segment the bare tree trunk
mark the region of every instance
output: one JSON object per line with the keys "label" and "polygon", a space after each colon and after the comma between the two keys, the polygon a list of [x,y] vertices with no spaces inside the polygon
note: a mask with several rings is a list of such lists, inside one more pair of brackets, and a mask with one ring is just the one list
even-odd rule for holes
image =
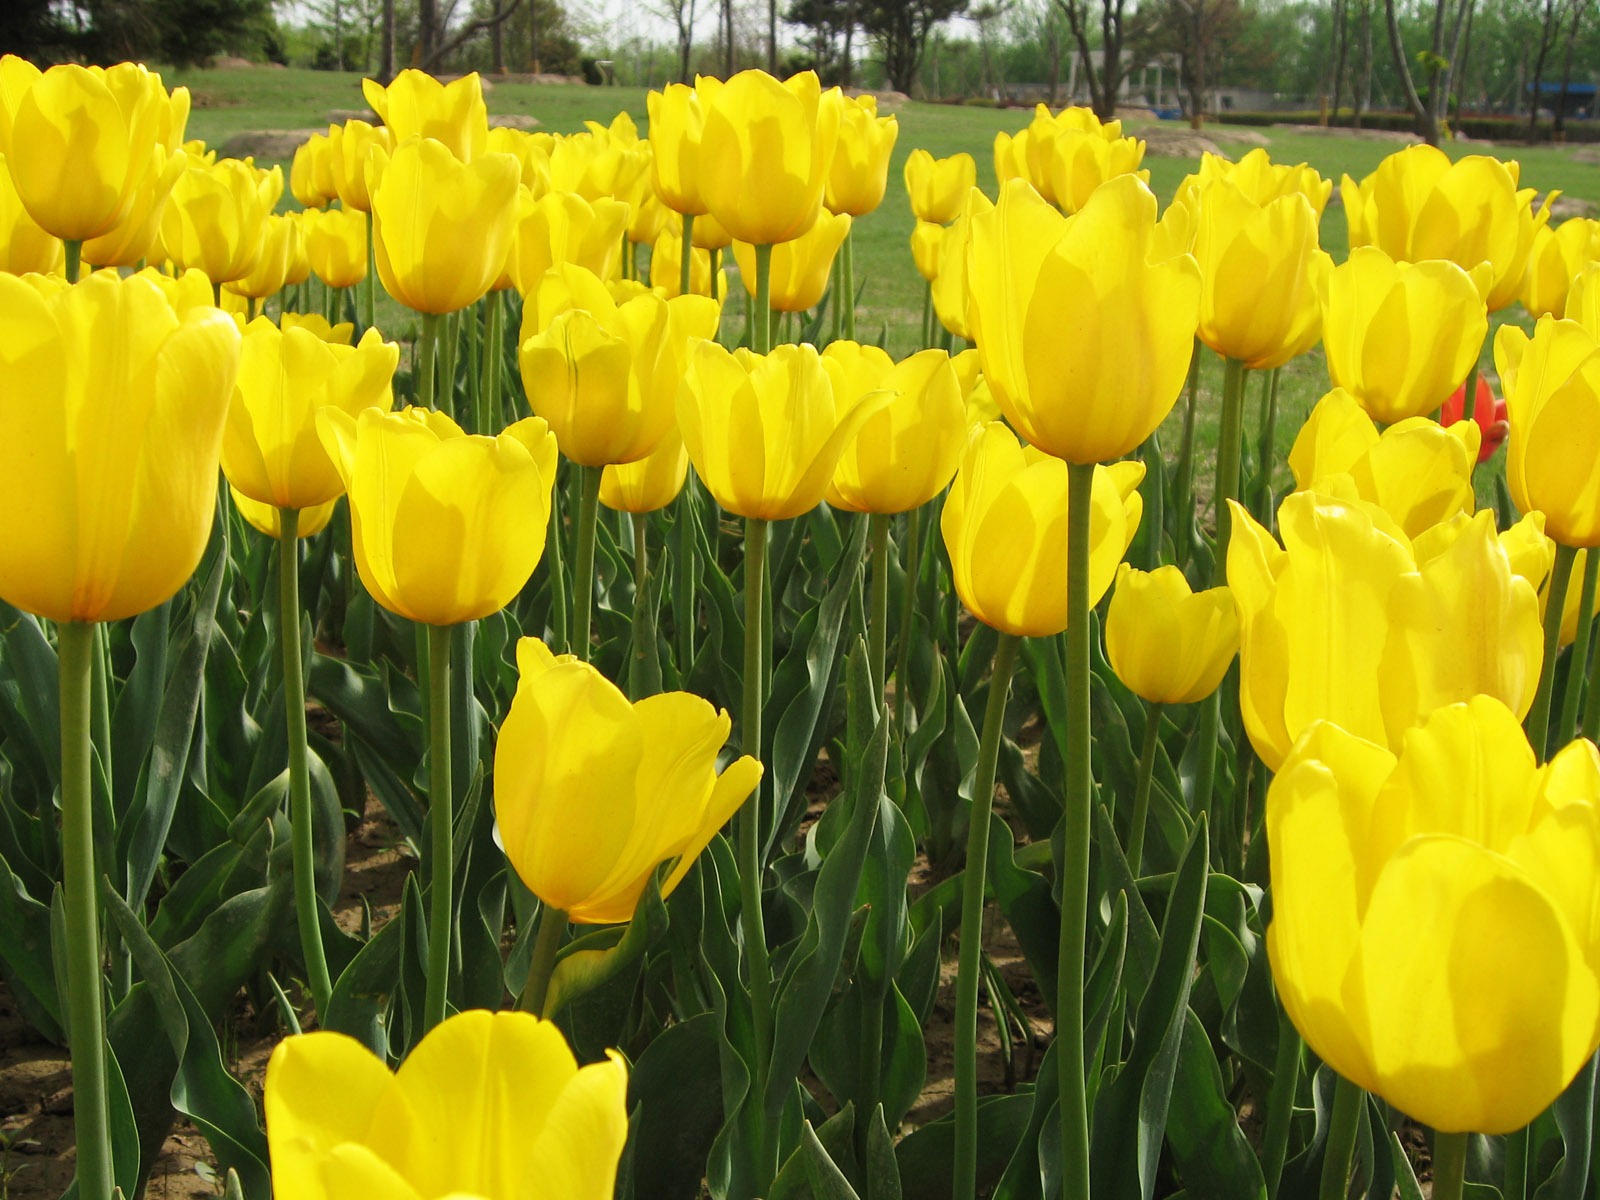
{"label": "bare tree trunk", "polygon": [[1353,116],[1352,127],[1358,131],[1361,127],[1363,113],[1370,108],[1373,59],[1372,28],[1372,0],[1360,0],[1359,26],[1361,37],[1361,65],[1358,84],[1354,88]]}
{"label": "bare tree trunk", "polygon": [[769,74],[777,76],[778,72],[777,51],[777,0],[768,0],[768,24],[767,69]]}
{"label": "bare tree trunk", "polygon": [[395,77],[395,27],[396,23],[395,0],[383,0],[381,29],[379,81],[386,85]]}
{"label": "bare tree trunk", "polygon": [[1049,62],[1049,84],[1048,101],[1052,109],[1059,104],[1059,93],[1061,78],[1061,32],[1059,26],[1051,15],[1047,15],[1046,33]]}
{"label": "bare tree trunk", "polygon": [[1552,132],[1552,139],[1557,142],[1565,142],[1565,120],[1568,97],[1567,93],[1571,83],[1573,52],[1576,44],[1581,17],[1585,6],[1585,0],[1572,0],[1571,5],[1572,10],[1571,21],[1565,47],[1560,95],[1556,109]]}
{"label": "bare tree trunk", "polygon": [[853,35],[857,21],[857,0],[848,0],[846,8],[846,19],[843,44],[843,56],[841,80],[844,88],[850,88],[853,84]]}
{"label": "bare tree trunk", "polygon": [[1332,100],[1331,123],[1337,125],[1343,94],[1345,66],[1348,47],[1347,24],[1347,0],[1334,0],[1332,7],[1332,21],[1333,25],[1332,84],[1330,89]]}
{"label": "bare tree trunk", "polygon": [[1463,101],[1463,94],[1468,85],[1467,67],[1470,60],[1472,25],[1475,12],[1475,5],[1468,8],[1464,35],[1459,60],[1452,68],[1454,103],[1454,122],[1459,126]]}
{"label": "bare tree trunk", "polygon": [[724,79],[730,79],[734,73],[734,23],[733,0],[722,0],[722,8],[724,64]]}
{"label": "bare tree trunk", "polygon": [[1539,112],[1544,68],[1553,34],[1552,27],[1560,25],[1556,13],[1555,0],[1544,0],[1544,15],[1541,23],[1540,36],[1534,59],[1533,74],[1530,92],[1527,140],[1531,143],[1537,141]]}
{"label": "bare tree trunk", "polygon": [[496,22],[491,28],[491,66],[494,74],[505,74],[504,47],[504,24]]}
{"label": "bare tree trunk", "polygon": [[437,0],[418,0],[418,38],[417,57],[424,63],[431,58],[438,37]]}
{"label": "bare tree trunk", "polygon": [[[1408,106],[1417,122],[1417,131],[1428,144],[1437,146],[1439,142],[1439,130],[1437,120],[1429,105],[1425,105],[1416,87],[1405,52],[1397,16],[1395,0],[1384,0],[1386,24],[1397,77]],[[1438,9],[1442,9],[1446,0],[1437,0]]]}

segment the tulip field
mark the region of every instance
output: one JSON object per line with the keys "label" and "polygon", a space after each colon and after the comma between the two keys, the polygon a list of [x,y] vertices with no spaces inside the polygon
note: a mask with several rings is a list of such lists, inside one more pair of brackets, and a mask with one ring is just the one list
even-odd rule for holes
{"label": "tulip field", "polygon": [[[71,1057],[53,1100],[0,1081],[0,1196],[171,1196],[173,1144],[189,1146],[192,1194],[287,1200],[1155,1200],[1579,1200],[1600,1193],[1600,220],[1552,215],[1558,188],[1507,157],[1411,144],[1337,179],[1262,146],[1153,181],[1145,140],[1083,108],[1014,113],[990,145],[910,147],[887,104],[758,70],[666,88],[565,134],[492,123],[493,88],[406,71],[270,168],[193,138],[190,93],[140,65],[40,67],[0,58],[0,551],[0,1011],[19,1043]],[[32,1120],[70,1115],[71,1151],[39,1154]]]}

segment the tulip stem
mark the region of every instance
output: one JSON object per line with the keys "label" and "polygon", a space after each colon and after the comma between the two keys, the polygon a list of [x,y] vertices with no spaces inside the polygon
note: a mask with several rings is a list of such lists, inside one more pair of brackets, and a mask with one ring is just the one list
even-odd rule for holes
{"label": "tulip stem", "polygon": [[693,245],[692,235],[695,213],[682,213],[681,218],[681,248],[679,270],[679,295],[691,295],[692,281]]}
{"label": "tulip stem", "polygon": [[1472,365],[1464,382],[1462,414],[1462,420],[1470,423],[1475,421],[1477,383],[1479,375],[1478,359],[1475,355]]}
{"label": "tulip stem", "polygon": [[1530,1143],[1530,1128],[1526,1126],[1505,1136],[1504,1149],[1504,1174],[1502,1194],[1505,1200],[1525,1200],[1527,1193],[1527,1180]]}
{"label": "tulip stem", "polygon": [[81,259],[82,241],[74,239],[63,239],[65,255],[65,279],[70,284],[75,284],[78,280],[81,268]]}
{"label": "tulip stem", "polygon": [[905,576],[896,659],[896,725],[898,734],[903,742],[908,714],[912,702],[909,692],[909,664],[912,628],[915,620],[917,583],[920,571],[921,509],[917,508],[906,515]]}
{"label": "tulip stem", "polygon": [[321,935],[316,884],[312,808],[309,775],[298,583],[298,529],[300,513],[297,508],[280,507],[279,566],[279,638],[282,663],[289,771],[293,874],[297,924],[312,998],[319,1021],[325,1021],[333,989]]}
{"label": "tulip stem", "polygon": [[363,283],[363,329],[372,328],[375,324],[375,304],[376,268],[374,234],[374,219],[371,210],[365,212],[367,269]]}
{"label": "tulip stem", "polygon": [[1186,564],[1189,557],[1193,522],[1192,503],[1192,489],[1199,376],[1203,343],[1197,337],[1194,342],[1186,387],[1186,404],[1178,460],[1175,467],[1176,476],[1173,511],[1176,520],[1183,523],[1182,528],[1173,530],[1178,565]]}
{"label": "tulip stem", "polygon": [[436,369],[435,364],[440,316],[436,314],[423,314],[421,334],[417,347],[417,393],[419,406],[430,409],[436,408]]}
{"label": "tulip stem", "polygon": [[922,315],[922,334],[919,345],[927,348],[932,342],[932,282],[925,282]]}
{"label": "tulip stem", "polygon": [[1465,1133],[1447,1133],[1436,1131],[1434,1135],[1432,1160],[1433,1174],[1432,1197],[1436,1200],[1460,1200],[1464,1193],[1465,1173],[1469,1136]]}
{"label": "tulip stem", "polygon": [[1281,368],[1275,368],[1268,372],[1264,380],[1262,402],[1262,411],[1258,449],[1258,467],[1255,485],[1255,517],[1262,525],[1270,528],[1273,493],[1272,476],[1275,459],[1275,443],[1278,408],[1278,388]]}
{"label": "tulip stem", "polygon": [[493,436],[503,419],[500,409],[500,369],[504,338],[502,327],[503,307],[501,291],[491,290],[485,298],[485,324],[481,360],[482,379],[479,391],[479,407],[476,433]]}
{"label": "tulip stem", "polygon": [[1280,1004],[1278,1026],[1278,1039],[1264,1136],[1263,1155],[1263,1172],[1269,1200],[1276,1200],[1285,1160],[1302,1060],[1302,1039]]}
{"label": "tulip stem", "polygon": [[423,1024],[425,1033],[443,1021],[446,1015],[453,917],[453,818],[451,748],[450,677],[452,626],[426,625],[429,663],[429,793],[431,832],[429,951]]}
{"label": "tulip stem", "polygon": [[954,1038],[955,1104],[955,1158],[952,1200],[971,1200],[976,1194],[977,1154],[977,1066],[976,1043],[977,1006],[983,943],[983,916],[986,868],[997,762],[1009,685],[1020,645],[1019,637],[1002,632],[996,644],[975,774],[963,878]]}
{"label": "tulip stem", "polygon": [[648,517],[644,514],[634,513],[629,515],[632,533],[634,578],[636,595],[642,596],[646,585],[648,569]]}
{"label": "tulip stem", "polygon": [[1554,564],[1550,575],[1544,623],[1544,651],[1537,693],[1526,720],[1526,728],[1530,743],[1539,761],[1544,762],[1547,757],[1549,717],[1553,691],[1555,664],[1559,648],[1559,638],[1566,597],[1577,553],[1577,549],[1557,542]]}
{"label": "tulip stem", "polygon": [[853,264],[853,226],[846,234],[842,246],[841,273],[842,310],[844,325],[844,338],[848,341],[856,341],[855,290]]}
{"label": "tulip stem", "polygon": [[[744,944],[748,963],[756,1060],[755,1080],[750,1099],[755,1142],[751,1147],[752,1157],[764,1174],[767,1154],[765,1100],[770,1065],[772,1030],[771,980],[762,909],[762,797],[759,783],[753,797],[740,808],[736,819]],[[767,521],[747,516],[745,534],[745,609],[743,703],[741,741],[743,751],[760,761],[762,757],[762,710],[764,705],[762,616],[764,605]]]}
{"label": "tulip stem", "polygon": [[1593,616],[1597,584],[1597,570],[1600,566],[1600,552],[1592,548],[1586,551],[1575,640],[1572,647],[1558,728],[1557,746],[1564,746],[1574,738],[1577,728],[1580,695],[1587,672],[1593,625]]}
{"label": "tulip stem", "polygon": [[888,604],[889,542],[891,515],[874,513],[869,516],[869,542],[871,559],[870,604],[870,622],[868,632],[869,662],[881,714],[886,715]]}
{"label": "tulip stem", "polygon": [[695,540],[695,501],[698,494],[696,477],[690,472],[677,499],[673,530],[676,544],[671,567],[675,591],[674,619],[678,656],[678,671],[680,683],[685,685],[692,667],[697,617],[696,589],[697,563]]}
{"label": "tulip stem", "polygon": [[1130,827],[1127,858],[1132,875],[1137,878],[1140,874],[1148,817],[1149,802],[1155,757],[1158,746],[1163,707],[1161,703],[1151,703],[1148,708],[1137,772],[1134,803]]}
{"label": "tulip stem", "polygon": [[1212,580],[1213,587],[1226,583],[1226,560],[1231,531],[1231,511],[1226,502],[1238,499],[1243,437],[1246,367],[1241,360],[1226,358],[1216,470],[1216,485],[1214,499],[1215,527]]}
{"label": "tulip stem", "polygon": [[91,780],[90,721],[95,624],[64,622],[57,627],[62,759],[61,783],[63,866],[67,940],[67,985],[79,1195],[85,1200],[110,1200],[113,1184],[96,881]]}
{"label": "tulip stem", "polygon": [[770,352],[772,347],[772,316],[770,304],[770,284],[772,244],[755,245],[756,269],[756,291],[752,324],[752,339],[754,352],[764,355]]}
{"label": "tulip stem", "polygon": [[439,376],[436,395],[439,408],[448,416],[455,420],[455,370],[460,328],[460,312],[439,316],[436,334],[440,341],[438,353]]}
{"label": "tulip stem", "polygon": [[591,622],[595,588],[594,570],[600,486],[603,468],[598,466],[578,465],[580,494],[578,518],[575,530],[575,545],[573,582],[574,596],[574,616],[572,649],[580,661],[589,662],[591,647]]}
{"label": "tulip stem", "polygon": [[1339,1075],[1336,1085],[1330,1128],[1325,1147],[1318,1200],[1346,1200],[1351,1163],[1360,1123],[1359,1119],[1365,1094],[1359,1086]]}
{"label": "tulip stem", "polygon": [[542,904],[526,981],[518,1003],[519,1010],[543,1017],[559,949],[565,933],[567,921],[565,912],[547,904]]}
{"label": "tulip stem", "polygon": [[1600,735],[1600,646],[1597,646],[1590,665],[1590,673],[1581,729],[1581,736],[1593,741]]}
{"label": "tulip stem", "polygon": [[1056,1031],[1060,1104],[1062,1196],[1085,1197],[1090,1195],[1087,1097],[1082,1053],[1084,1024],[1084,961],[1087,918],[1092,786],[1090,755],[1090,689],[1089,590],[1090,520],[1095,464],[1069,463],[1066,691],[1067,733],[1064,806],[1057,877],[1061,886],[1061,902]]}

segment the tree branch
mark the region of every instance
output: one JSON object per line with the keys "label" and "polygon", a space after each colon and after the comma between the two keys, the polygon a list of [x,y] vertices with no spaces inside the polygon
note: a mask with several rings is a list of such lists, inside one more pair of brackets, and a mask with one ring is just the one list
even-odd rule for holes
{"label": "tree branch", "polygon": [[433,49],[424,59],[421,64],[422,70],[431,70],[451,52],[477,34],[483,31],[499,25],[511,17],[520,6],[522,0],[509,0],[508,4],[501,10],[483,18],[470,22],[453,36]]}

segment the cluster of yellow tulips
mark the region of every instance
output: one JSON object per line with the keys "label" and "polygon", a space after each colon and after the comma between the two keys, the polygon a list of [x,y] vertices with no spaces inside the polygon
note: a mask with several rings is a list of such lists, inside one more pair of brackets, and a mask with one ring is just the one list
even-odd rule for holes
{"label": "cluster of yellow tulips", "polygon": [[[59,668],[62,911],[82,1197],[107,1200],[118,1182],[106,1061],[96,790],[110,770],[94,707],[116,674],[106,629],[178,594],[214,543],[219,466],[240,516],[276,545],[275,621],[300,967],[320,1030],[281,1042],[265,1078],[272,1184],[283,1197],[610,1197],[636,1101],[620,1051],[582,1068],[551,1017],[662,942],[658,920],[679,886],[733,921],[638,986],[682,1024],[717,1014],[724,1125],[704,1170],[718,1196],[753,1197],[839,1153],[800,1129],[803,1063],[854,1104],[852,1184],[881,1177],[894,1059],[883,1021],[917,1019],[894,970],[913,937],[869,923],[897,910],[870,873],[935,822],[912,801],[945,721],[977,744],[957,774],[968,843],[957,898],[954,1149],[943,1169],[958,1200],[979,1190],[978,997],[1001,1009],[982,939],[985,900],[1038,878],[1054,925],[1046,992],[1058,1048],[1029,1128],[1067,1197],[1103,1196],[1120,1169],[1151,1197],[1164,1136],[1185,1178],[1202,1172],[1139,1071],[1192,1054],[1190,996],[1208,879],[1266,887],[1265,956],[1284,1020],[1259,1071],[1267,1131],[1242,1176],[1271,1198],[1285,1185],[1304,1042],[1339,1078],[1327,1135],[1310,1146],[1324,1199],[1347,1196],[1365,1090],[1434,1129],[1434,1196],[1462,1196],[1469,1134],[1508,1134],[1506,1195],[1525,1195],[1534,1161],[1528,1130],[1600,1048],[1600,672],[1591,679],[1600,512],[1600,222],[1551,223],[1511,163],[1411,146],[1341,188],[1352,246],[1337,266],[1318,238],[1333,184],[1308,166],[1207,156],[1162,209],[1141,166],[1145,144],[1083,110],[1047,111],[994,144],[995,196],[980,192],[972,156],[906,158],[914,264],[928,285],[921,350],[901,360],[856,340],[852,225],[882,204],[898,128],[871,100],[756,71],[650,94],[647,137],[625,115],[569,137],[491,127],[477,76],[444,83],[414,70],[365,91],[378,123],[351,119],[302,145],[288,174],[299,209],[279,214],[283,175],[185,141],[189,96],[140,66],[36,68],[6,56],[0,80],[0,499],[15,516],[0,544],[0,599],[52,623]],[[348,560],[377,607],[416,625],[413,669],[426,751],[425,994],[399,1071],[352,1038],[319,882],[306,691],[303,569],[312,537]],[[848,793],[791,855],[795,722],[814,757],[841,669],[800,649],[774,670],[803,543],[839,548],[822,571],[865,593],[844,743]],[[515,916],[516,1014],[473,1010],[462,977],[478,798],[492,792],[494,841],[529,898]],[[1060,809],[1054,841],[1024,869],[994,808],[1014,674],[1025,666],[1050,731],[1032,780]],[[1514,522],[1477,508],[1474,475],[1493,412],[1474,411],[1489,316],[1520,300],[1536,325],[1502,324],[1492,341],[1510,435],[1503,476]],[[1277,370],[1320,344],[1330,385],[1294,439],[1282,504],[1274,490]],[[1209,522],[1194,510],[1201,347],[1226,360]],[[616,589],[611,528],[631,530],[635,616],[623,679],[593,613]],[[860,1060],[837,1090],[820,1038],[838,980],[864,989]],[[667,529],[675,680],[712,695],[662,689],[649,537]],[[492,707],[483,659],[504,653],[516,676],[491,756],[458,732]],[[421,319],[407,369],[375,323],[377,286]],[[1143,735],[1129,789],[1110,778],[1108,711]],[[825,346],[779,340],[783,317],[829,303],[837,319]],[[1254,496],[1245,489],[1245,381],[1265,374]],[[743,593],[742,655],[723,676],[705,663]],[[726,251],[747,294],[745,338],[729,329]],[[1181,449],[1169,463],[1158,433],[1187,390]],[[992,653],[982,719],[969,721],[967,693]],[[918,628],[932,634],[932,689],[918,681]],[[986,632],[968,632],[941,611],[951,593]],[[830,513],[864,513],[850,552]],[[723,514],[743,520],[741,545],[725,554]],[[1458,388],[1469,420],[1437,421]]]}

